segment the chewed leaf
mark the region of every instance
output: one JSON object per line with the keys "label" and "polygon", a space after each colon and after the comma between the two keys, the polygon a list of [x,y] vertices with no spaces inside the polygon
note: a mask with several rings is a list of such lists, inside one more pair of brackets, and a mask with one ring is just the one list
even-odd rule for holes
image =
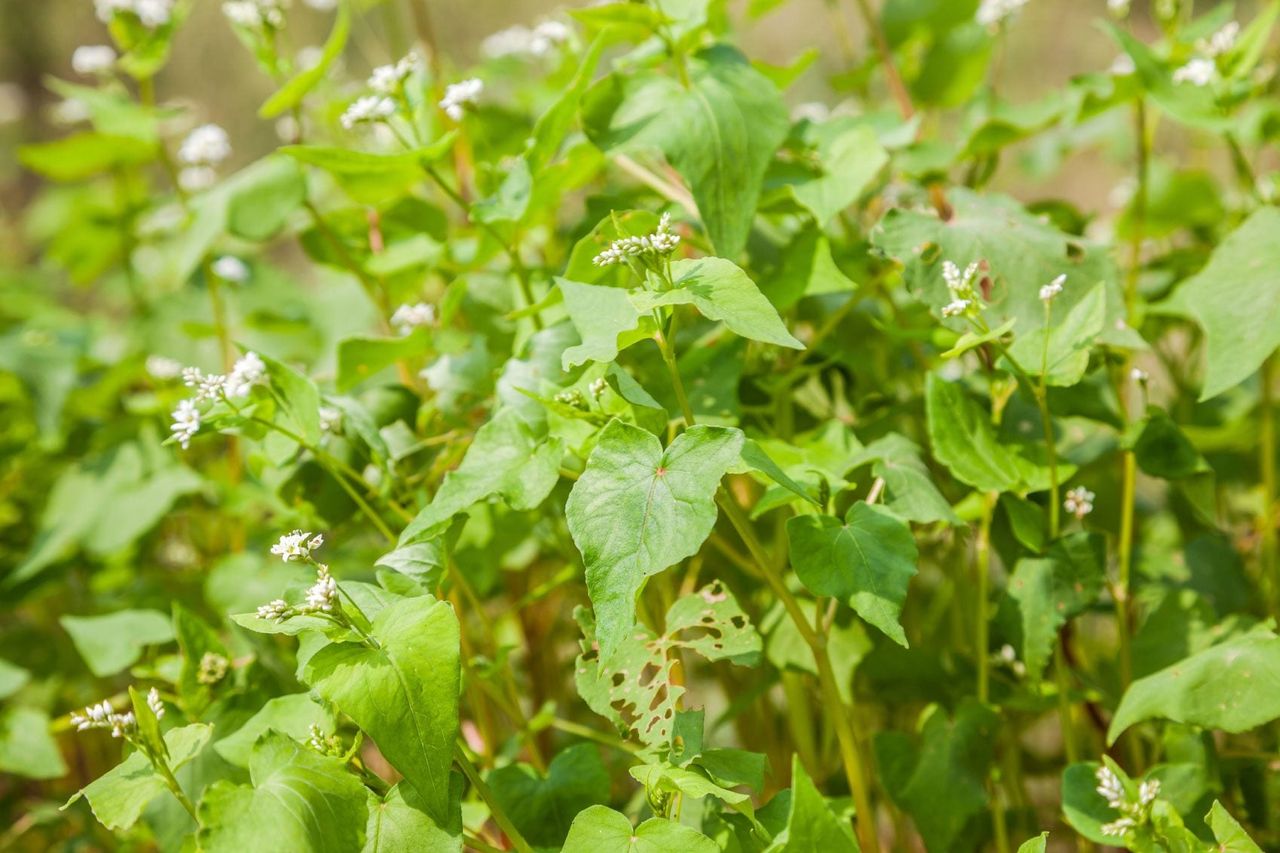
{"label": "chewed leaf", "polygon": [[762,647],[762,640],[731,593],[718,581],[693,594],[683,597],[673,604],[667,613],[666,624],[667,637],[671,643],[697,652],[709,660],[727,659],[741,665],[753,665],[758,662]]}

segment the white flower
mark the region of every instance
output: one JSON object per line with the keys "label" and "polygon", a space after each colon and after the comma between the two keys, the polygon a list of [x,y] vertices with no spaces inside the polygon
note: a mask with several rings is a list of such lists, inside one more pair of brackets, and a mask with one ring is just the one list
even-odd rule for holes
{"label": "white flower", "polygon": [[50,118],[55,123],[63,125],[77,124],[87,120],[90,116],[88,108],[84,101],[78,98],[68,98],[59,102],[50,108]]}
{"label": "white flower", "polygon": [[223,14],[234,24],[247,29],[261,30],[268,28],[281,29],[285,22],[283,4],[272,0],[229,0],[222,5]]}
{"label": "white flower", "polygon": [[1130,10],[1131,0],[1107,0],[1107,7],[1109,12],[1113,15],[1120,18],[1127,16]]}
{"label": "white flower", "polygon": [[132,0],[95,0],[95,12],[100,21],[108,24],[115,14],[123,12],[132,12],[133,5]]}
{"label": "white flower", "polygon": [[397,93],[405,82],[420,66],[420,61],[416,53],[411,52],[396,62],[374,68],[368,80],[368,85],[374,92],[384,95],[389,95]]}
{"label": "white flower", "polygon": [[1130,829],[1135,827],[1135,821],[1129,817],[1122,817],[1114,821],[1103,825],[1100,828],[1104,835],[1113,836],[1123,836]]}
{"label": "white flower", "polygon": [[304,4],[313,9],[319,11],[332,11],[338,6],[338,0],[303,0]]}
{"label": "white flower", "polygon": [[975,17],[976,22],[985,27],[996,27],[1010,16],[1027,4],[1028,0],[982,0]]}
{"label": "white flower", "polygon": [[320,533],[313,536],[309,531],[295,530],[290,533],[282,535],[276,544],[271,547],[270,553],[281,557],[284,562],[309,559],[312,552],[320,547],[323,543],[323,537]]}
{"label": "white flower", "polygon": [[226,377],[223,386],[223,393],[229,398],[238,398],[248,396],[251,389],[255,386],[264,384],[267,376],[266,365],[256,353],[248,352],[234,363],[232,370]]}
{"label": "white flower", "polygon": [[396,113],[396,104],[391,98],[379,95],[371,95],[359,98],[349,106],[339,119],[344,129],[351,130],[360,124],[384,121]]}
{"label": "white flower", "polygon": [[1067,278],[1067,274],[1061,274],[1048,284],[1041,287],[1039,291],[1039,297],[1042,302],[1050,302],[1063,291],[1063,287]]}
{"label": "white flower", "polygon": [[1202,53],[1211,58],[1220,56],[1230,51],[1235,45],[1240,32],[1240,27],[1237,21],[1231,21],[1222,27],[1206,40],[1202,40],[1197,43],[1197,47]]}
{"label": "white flower", "polygon": [[812,123],[821,123],[830,119],[831,111],[827,104],[815,101],[798,104],[791,112],[792,121],[806,120]]}
{"label": "white flower", "polygon": [[972,293],[972,283],[980,268],[979,263],[975,261],[968,264],[962,272],[956,264],[949,260],[943,263],[943,274],[944,280],[953,297],[964,298]]}
{"label": "white flower", "polygon": [[230,157],[232,151],[228,135],[224,129],[212,123],[196,127],[185,139],[178,150],[178,158],[183,164],[193,166],[209,166],[216,165]]}
{"label": "white flower", "polygon": [[589,390],[593,398],[598,400],[604,393],[608,386],[605,377],[600,377],[590,383]]}
{"label": "white flower", "polygon": [[1140,368],[1135,367],[1130,370],[1130,379],[1135,382],[1141,384],[1148,383],[1150,376],[1148,372]]}
{"label": "white flower", "polygon": [[453,121],[461,121],[465,113],[465,106],[475,106],[484,88],[483,81],[477,78],[471,78],[448,86],[442,99],[438,104]]}
{"label": "white flower", "polygon": [[1202,57],[1197,57],[1192,59],[1173,73],[1172,79],[1175,84],[1188,83],[1201,87],[1207,86],[1217,78],[1217,68],[1213,60]]}
{"label": "white flower", "polygon": [[171,414],[172,418],[171,431],[183,449],[188,449],[192,437],[199,431],[201,423],[201,414],[194,400],[188,399],[180,402]]}
{"label": "white flower", "polygon": [[178,181],[180,187],[187,192],[196,192],[206,189],[214,184],[218,178],[215,170],[208,166],[192,166],[184,168],[179,172]]}
{"label": "white flower", "polygon": [[626,258],[641,256],[651,257],[668,255],[674,252],[680,241],[680,237],[671,228],[670,214],[664,213],[660,219],[657,229],[650,235],[626,237],[612,242],[609,247],[595,257],[592,262],[597,266],[603,267],[626,262]]}
{"label": "white flower", "polygon": [[483,56],[492,59],[508,56],[521,55],[540,57],[550,54],[555,48],[571,39],[573,30],[567,25],[559,21],[550,20],[539,23],[533,30],[520,24],[492,34],[484,39],[480,48]]}
{"label": "white flower", "polygon": [[1139,788],[1139,805],[1144,807],[1150,805],[1156,798],[1160,792],[1161,784],[1158,779],[1153,779],[1142,782]]}
{"label": "white flower", "polygon": [[[1083,486],[1079,486],[1067,492],[1063,505],[1066,510],[1078,519],[1082,519],[1087,515],[1092,512],[1094,507],[1093,502],[1096,497],[1095,493]],[[1098,776],[1101,782],[1101,769]]]}
{"label": "white flower", "polygon": [[114,49],[106,45],[85,45],[76,48],[72,55],[71,63],[73,69],[77,74],[86,75],[98,75],[110,72],[114,66],[117,56]]}
{"label": "white flower", "polygon": [[392,316],[390,322],[398,330],[401,335],[407,335],[416,328],[429,326],[435,322],[435,310],[432,305],[420,302],[415,304],[404,304],[398,307]]}
{"label": "white flower", "polygon": [[1114,76],[1127,76],[1135,73],[1136,69],[1135,63],[1130,55],[1126,53],[1120,53],[1113,61],[1108,70],[1108,73]]}
{"label": "white flower", "polygon": [[95,0],[95,10],[98,18],[104,23],[109,23],[115,15],[125,13],[133,14],[145,28],[155,29],[165,25],[171,20],[174,0]]}
{"label": "white flower", "polygon": [[227,281],[237,283],[243,283],[248,279],[250,272],[248,267],[241,259],[226,254],[214,261],[211,267],[214,274]]}
{"label": "white flower", "polygon": [[268,621],[277,622],[281,622],[293,615],[293,609],[287,602],[282,599],[276,599],[267,604],[258,607],[256,613],[259,618]]}
{"label": "white flower", "polygon": [[182,364],[174,359],[158,355],[148,355],[145,364],[145,369],[152,378],[159,380],[168,380],[176,378],[181,375],[183,368]]}
{"label": "white flower", "polygon": [[1111,768],[1101,764],[1094,775],[1098,783],[1096,790],[1107,802],[1112,809],[1120,809],[1126,804],[1126,798],[1123,786],[1119,778]]}
{"label": "white flower", "polygon": [[330,575],[326,566],[319,564],[316,582],[307,590],[305,608],[310,611],[332,612],[337,601],[337,588],[335,579]]}
{"label": "white flower", "polygon": [[941,313],[944,318],[950,318],[964,314],[973,304],[972,300],[964,299],[958,299],[949,303],[942,308]]}
{"label": "white flower", "polygon": [[165,707],[157,689],[153,686],[149,691],[146,698],[147,705],[158,720],[163,718],[165,714]]}
{"label": "white flower", "polygon": [[187,367],[182,370],[181,374],[184,385],[196,392],[192,402],[201,402],[218,398],[224,394],[227,381],[227,377],[220,374],[205,374],[196,367]]}

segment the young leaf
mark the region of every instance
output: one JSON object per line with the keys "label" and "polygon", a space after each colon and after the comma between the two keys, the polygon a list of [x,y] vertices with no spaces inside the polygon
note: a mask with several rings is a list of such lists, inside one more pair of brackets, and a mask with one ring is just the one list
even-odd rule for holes
{"label": "young leaf", "polygon": [[632,301],[638,310],[646,313],[660,305],[693,304],[703,316],[714,321],[722,321],[729,329],[742,337],[793,349],[804,349],[804,345],[790,334],[773,306],[746,273],[732,261],[712,257],[671,263],[671,274],[675,285],[674,289],[659,292],[637,291],[632,293]]}
{"label": "young leaf", "polygon": [[300,104],[305,95],[324,79],[333,64],[341,54],[346,44],[350,29],[351,17],[349,4],[344,2],[339,4],[333,27],[316,62],[289,80],[263,103],[258,111],[259,117],[265,119],[276,118]]}
{"label": "young leaf", "polygon": [[856,853],[860,848],[847,822],[834,814],[823,796],[805,771],[798,756],[792,756],[792,784],[789,812],[785,829],[776,835],[773,843],[767,849],[767,853],[809,853],[816,850],[825,853]]}
{"label": "young leaf", "polygon": [[561,853],[719,853],[720,849],[715,842],[691,828],[662,818],[651,818],[634,828],[627,816],[600,805],[588,808],[575,817]]}
{"label": "young leaf", "polygon": [[1049,835],[1049,831],[1044,831],[1038,836],[1022,843],[1019,847],[1017,853],[1045,853]]}
{"label": "young leaf", "polygon": [[1280,717],[1280,694],[1272,688],[1280,679],[1280,638],[1268,631],[1259,631],[1215,645],[1151,675],[1134,681],[1122,697],[1107,733],[1108,743],[1112,743],[1129,727],[1144,720],[1158,718],[1234,733],[1244,732]]}
{"label": "young leaf", "polygon": [[562,368],[567,370],[590,361],[612,362],[621,350],[652,335],[652,323],[642,324],[643,313],[631,301],[625,289],[583,283],[557,277],[557,286],[563,295],[565,308],[581,339],[581,343],[565,349],[562,355]]}
{"label": "young leaf", "polygon": [[201,828],[198,833],[199,849],[211,853],[240,853],[261,848],[266,838],[276,849],[336,853],[357,850],[363,845],[368,806],[366,790],[358,778],[345,770],[340,760],[319,754],[278,733],[269,731],[255,745],[249,767],[252,785],[237,785],[225,779],[215,782],[206,791],[198,807]]}
{"label": "young leaf", "polygon": [[585,94],[582,109],[584,129],[594,144],[606,151],[656,150],[662,153],[688,182],[716,254],[733,259],[741,253],[753,220],[766,167],[785,138],[788,126],[786,111],[776,87],[731,47],[717,46],[702,51],[690,61],[690,85],[688,89],[670,76],[653,73],[625,76],[618,71],[603,78]]}
{"label": "young leaf", "polygon": [[362,853],[462,853],[462,824],[460,804],[464,783],[461,773],[452,773],[450,819],[445,825],[438,824],[427,814],[420,796],[409,782],[401,780],[380,800],[370,791],[369,798],[369,819],[366,829],[366,843]]}
{"label": "young leaf", "polygon": [[1218,845],[1215,849],[1224,853],[1262,853],[1261,848],[1252,839],[1240,824],[1231,815],[1219,801],[1215,800],[1207,816],[1206,820],[1213,832],[1214,838]]}
{"label": "young leaf", "polygon": [[818,174],[805,176],[788,184],[788,189],[797,202],[811,214],[819,228],[825,227],[828,222],[855,201],[889,159],[871,126],[847,119],[820,124],[809,124],[805,129],[805,141],[815,147],[820,170]]}
{"label": "young leaf", "polygon": [[928,468],[920,457],[922,451],[915,443],[900,435],[893,433],[876,440],[861,450],[848,464],[851,469],[872,461],[872,475],[884,479],[886,490],[885,505],[906,520],[923,524],[938,522],[957,524],[961,521],[938,489]]}
{"label": "young leaf", "polygon": [[[168,792],[166,783],[141,751],[135,751],[119,764],[79,791],[64,805],[64,809],[82,797],[86,798],[97,819],[109,829],[124,830],[136,823],[144,808],[157,797]],[[169,767],[175,770],[190,762],[199,754],[210,738],[212,727],[204,724],[194,724],[169,730],[163,737],[169,754]]]}
{"label": "young leaf", "polygon": [[375,649],[362,642],[342,642],[325,646],[306,663],[303,677],[313,690],[355,721],[377,744],[385,758],[411,782],[423,798],[427,812],[441,825],[448,820],[450,770],[458,726],[459,658],[459,626],[451,605],[425,596],[400,600],[386,607],[374,618],[370,634],[377,645]]}
{"label": "young leaf", "polygon": [[245,768],[249,768],[255,743],[267,731],[275,731],[305,742],[313,726],[317,726],[326,735],[334,733],[335,722],[333,713],[314,700],[310,694],[300,693],[271,698],[239,728],[216,741],[212,748],[228,763]]}
{"label": "young leaf", "polygon": [[1043,363],[1047,385],[1063,387],[1074,385],[1085,375],[1089,362],[1090,350],[1103,328],[1105,316],[1105,287],[1098,282],[1062,316],[1063,312],[1055,306],[1048,329],[1043,326],[1028,333],[1015,336],[1009,352],[1031,376],[1040,376]]}
{"label": "young leaf", "polygon": [[615,419],[605,428],[567,502],[565,511],[570,533],[583,558],[589,594],[595,611],[602,658],[607,662],[625,640],[634,623],[635,599],[646,578],[696,553],[712,529],[718,514],[714,499],[721,478],[739,456],[744,436],[736,429],[698,425],[686,430],[665,451],[654,435]]}
{"label": "young leaf", "polygon": [[916,573],[917,550],[910,529],[891,512],[881,507],[858,502],[850,508],[843,522],[828,515],[802,515],[791,518],[786,524],[792,565],[804,585],[816,595],[834,597],[850,606],[865,620],[905,647],[908,643],[898,618],[906,598],[910,578]]}
{"label": "young leaf", "polygon": [[1097,599],[1102,590],[1105,578],[1105,543],[1100,536],[1079,532],[1055,542],[1045,558],[1026,558],[1018,561],[1008,584],[1008,594],[1017,602],[1022,624],[1022,658],[1031,677],[1039,680],[1051,656],[1059,629],[1071,618],[1081,613]]}

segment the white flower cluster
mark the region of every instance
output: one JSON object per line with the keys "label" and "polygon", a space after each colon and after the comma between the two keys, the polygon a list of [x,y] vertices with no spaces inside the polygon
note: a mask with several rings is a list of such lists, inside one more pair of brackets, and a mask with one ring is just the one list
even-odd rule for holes
{"label": "white flower cluster", "polygon": [[181,401],[172,413],[171,431],[178,440],[183,449],[188,449],[191,438],[200,430],[202,416],[198,404],[220,398],[229,400],[248,396],[252,388],[265,383],[267,378],[266,365],[256,353],[248,352],[235,363],[231,372],[227,374],[206,374],[194,366],[182,369],[181,374],[184,385],[196,392],[193,397]]}
{"label": "white flower cluster", "polygon": [[982,0],[974,19],[981,25],[989,28],[996,27],[1027,4],[1028,0]]}
{"label": "white flower cluster", "polygon": [[309,735],[306,744],[312,749],[323,754],[333,756],[340,756],[344,753],[345,748],[340,737],[336,734],[326,735],[319,725],[312,723],[309,728]]}
{"label": "white flower cluster", "polygon": [[1041,287],[1039,291],[1039,296],[1040,300],[1047,303],[1052,302],[1054,298],[1061,294],[1067,278],[1067,274],[1061,274],[1056,277],[1048,284]]}
{"label": "white flower cluster", "polygon": [[982,304],[980,296],[974,286],[980,267],[977,261],[969,263],[963,271],[953,262],[948,260],[943,263],[942,274],[952,300],[941,309],[942,317],[947,318],[969,315],[980,309]]}
{"label": "white flower cluster", "polygon": [[146,701],[149,708],[158,721],[163,718],[166,710],[157,688],[151,687],[147,695]]}
{"label": "white flower cluster", "polygon": [[327,613],[332,612],[337,601],[337,589],[336,582],[324,564],[318,564],[317,569],[317,580],[307,591],[304,609],[313,612],[321,611]]}
{"label": "white flower cluster", "polygon": [[1107,0],[1107,7],[1109,12],[1116,17],[1123,18],[1127,16],[1130,12],[1131,0]]}
{"label": "white flower cluster", "polygon": [[152,378],[159,380],[171,380],[180,376],[184,366],[175,359],[157,355],[149,355],[145,362],[145,369]]}
{"label": "white flower cluster", "polygon": [[327,433],[334,433],[339,431],[341,427],[342,413],[339,409],[329,406],[321,406],[318,411],[318,418],[321,431]]}
{"label": "white flower cluster", "polygon": [[431,326],[436,318],[434,306],[420,302],[415,304],[403,304],[396,309],[390,320],[391,324],[396,328],[401,335],[406,335],[412,332],[415,328]]}
{"label": "white flower cluster", "polygon": [[228,0],[222,4],[223,15],[234,25],[251,30],[282,29],[285,24],[284,8],[288,3],[275,0]]}
{"label": "white flower cluster", "polygon": [[607,380],[603,377],[599,377],[591,382],[589,386],[589,391],[593,397],[597,400],[601,398],[608,387]]}
{"label": "white flower cluster", "polygon": [[118,55],[112,47],[105,45],[84,45],[76,48],[72,55],[71,62],[73,70],[78,74],[87,76],[107,74],[113,69]]}
{"label": "white flower cluster", "polygon": [[409,77],[420,68],[421,62],[416,52],[411,52],[395,63],[379,66],[373,69],[368,80],[368,87],[380,95],[393,95],[398,93]]}
{"label": "white flower cluster", "polygon": [[1066,511],[1080,520],[1092,512],[1094,508],[1093,502],[1097,495],[1082,485],[1068,491],[1063,502],[1063,506]]}
{"label": "white flower cluster", "polygon": [[672,231],[670,214],[664,212],[654,233],[648,235],[627,237],[613,241],[610,246],[594,258],[593,262],[596,266],[603,267],[626,262],[630,258],[638,257],[642,258],[665,257],[674,252],[680,241],[680,237]]}
{"label": "white flower cluster", "polygon": [[461,121],[465,113],[465,108],[476,104],[485,87],[483,81],[477,78],[471,78],[448,86],[442,99],[439,103],[440,108],[454,121]]}
{"label": "white flower cluster", "polygon": [[312,534],[308,531],[296,530],[281,536],[277,543],[270,548],[270,553],[280,557],[284,563],[300,560],[310,560],[312,552],[322,546],[324,541],[322,534]]}
{"label": "white flower cluster", "polygon": [[559,21],[548,20],[542,22],[531,28],[522,25],[518,25],[493,33],[482,41],[480,49],[483,56],[493,59],[509,56],[528,56],[538,58],[549,55],[560,45],[569,41],[573,35],[570,27]]}
{"label": "white flower cluster", "polygon": [[[313,563],[317,571],[316,580],[306,592],[304,603],[295,607],[279,598],[257,608],[256,615],[261,619],[278,623],[299,615],[325,615],[342,624],[346,624],[338,599],[338,587],[326,564]],[[309,559],[310,550],[322,543],[322,538],[318,534],[308,543],[299,539],[311,535],[300,531],[281,537],[281,543],[272,548],[272,553],[280,554],[279,548],[288,540],[299,556],[283,556],[286,562],[292,559]]]}
{"label": "white flower cluster", "polygon": [[1227,53],[1233,49],[1239,37],[1240,27],[1236,21],[1230,21],[1208,38],[1198,41],[1196,46],[1198,53],[1185,64],[1174,71],[1172,78],[1175,84],[1187,83],[1200,87],[1208,86],[1218,78],[1217,58]]}
{"label": "white flower cluster", "polygon": [[232,150],[226,130],[215,124],[206,124],[196,128],[187,136],[179,147],[178,158],[183,166],[178,179],[183,189],[192,192],[207,188],[213,184],[217,177],[215,167],[231,156]]}
{"label": "white flower cluster", "polygon": [[1150,375],[1147,371],[1137,367],[1133,367],[1130,372],[1130,379],[1136,383],[1144,385],[1150,381]]}
{"label": "white flower cluster", "polygon": [[87,706],[82,714],[73,712],[70,716],[70,721],[77,731],[84,731],[92,729],[110,729],[112,737],[121,738],[132,734],[136,729],[136,719],[132,711],[117,713],[107,699],[97,704]]}
{"label": "white flower cluster", "polygon": [[1112,769],[1104,765],[1099,767],[1095,774],[1098,784],[1096,790],[1112,809],[1121,812],[1122,816],[1102,826],[1101,830],[1104,835],[1119,837],[1124,835],[1127,831],[1145,823],[1149,816],[1151,807],[1160,792],[1160,781],[1154,779],[1142,782],[1139,787],[1137,801],[1130,801],[1119,778]]}
{"label": "white flower cluster", "polygon": [[553,399],[557,403],[577,409],[586,410],[587,406],[586,400],[580,391],[576,389],[567,389],[556,394]]}
{"label": "white flower cluster", "polygon": [[340,122],[344,129],[351,130],[362,124],[382,122],[394,115],[396,111],[396,104],[392,98],[382,95],[368,95],[359,98],[348,106],[340,118]]}
{"label": "white flower cluster", "polygon": [[175,0],[95,0],[95,9],[98,19],[104,23],[109,23],[117,14],[132,14],[144,27],[154,30],[169,23],[172,17]]}

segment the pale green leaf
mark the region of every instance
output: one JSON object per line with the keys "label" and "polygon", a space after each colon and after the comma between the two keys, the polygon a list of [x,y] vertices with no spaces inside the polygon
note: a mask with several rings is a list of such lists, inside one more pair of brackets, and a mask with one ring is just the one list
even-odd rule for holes
{"label": "pale green leaf", "polygon": [[576,816],[561,853],[719,853],[720,849],[715,842],[691,828],[662,818],[651,818],[634,828],[626,816],[604,806],[592,806]]}
{"label": "pale green leaf", "polygon": [[1019,559],[1008,583],[1008,594],[1017,603],[1022,625],[1022,657],[1029,675],[1039,680],[1053,654],[1059,631],[1064,624],[1096,601],[1102,590],[1105,579],[1105,544],[1100,537],[1080,532],[1071,534],[1054,543],[1045,557]]}
{"label": "pale green leaf", "polygon": [[56,741],[51,733],[49,716],[42,711],[24,707],[0,708],[0,773],[35,779],[55,779],[66,775],[68,771]]}
{"label": "pale green leaf", "polygon": [[776,835],[773,842],[767,849],[767,853],[813,853],[818,850],[827,853],[856,853],[860,848],[847,822],[833,813],[830,807],[805,770],[798,757],[793,755],[790,806],[785,829]]}
{"label": "pale green leaf", "polygon": [[557,285],[564,298],[564,307],[581,339],[581,343],[567,348],[562,355],[562,368],[566,370],[589,361],[611,362],[616,358],[620,350],[652,335],[652,322],[642,322],[643,313],[630,301],[627,291],[620,288],[588,284],[557,277]]}
{"label": "pale green leaf", "polygon": [[1206,820],[1213,832],[1219,853],[1262,853],[1261,848],[1257,845],[1240,824],[1216,799],[1207,815]]}
{"label": "pale green leaf", "polygon": [[116,674],[136,662],[146,646],[168,643],[174,639],[173,627],[168,616],[157,611],[147,610],[124,610],[100,616],[79,617],[63,616],[59,621],[70,636],[76,648],[94,675],[103,677]]}
{"label": "pale green leaf", "polygon": [[254,746],[261,736],[268,731],[276,731],[301,741],[306,741],[313,724],[326,734],[332,734],[335,726],[334,716],[329,710],[315,701],[309,694],[303,693],[276,697],[269,700],[239,728],[214,743],[213,749],[229,763],[245,768],[249,767]]}

